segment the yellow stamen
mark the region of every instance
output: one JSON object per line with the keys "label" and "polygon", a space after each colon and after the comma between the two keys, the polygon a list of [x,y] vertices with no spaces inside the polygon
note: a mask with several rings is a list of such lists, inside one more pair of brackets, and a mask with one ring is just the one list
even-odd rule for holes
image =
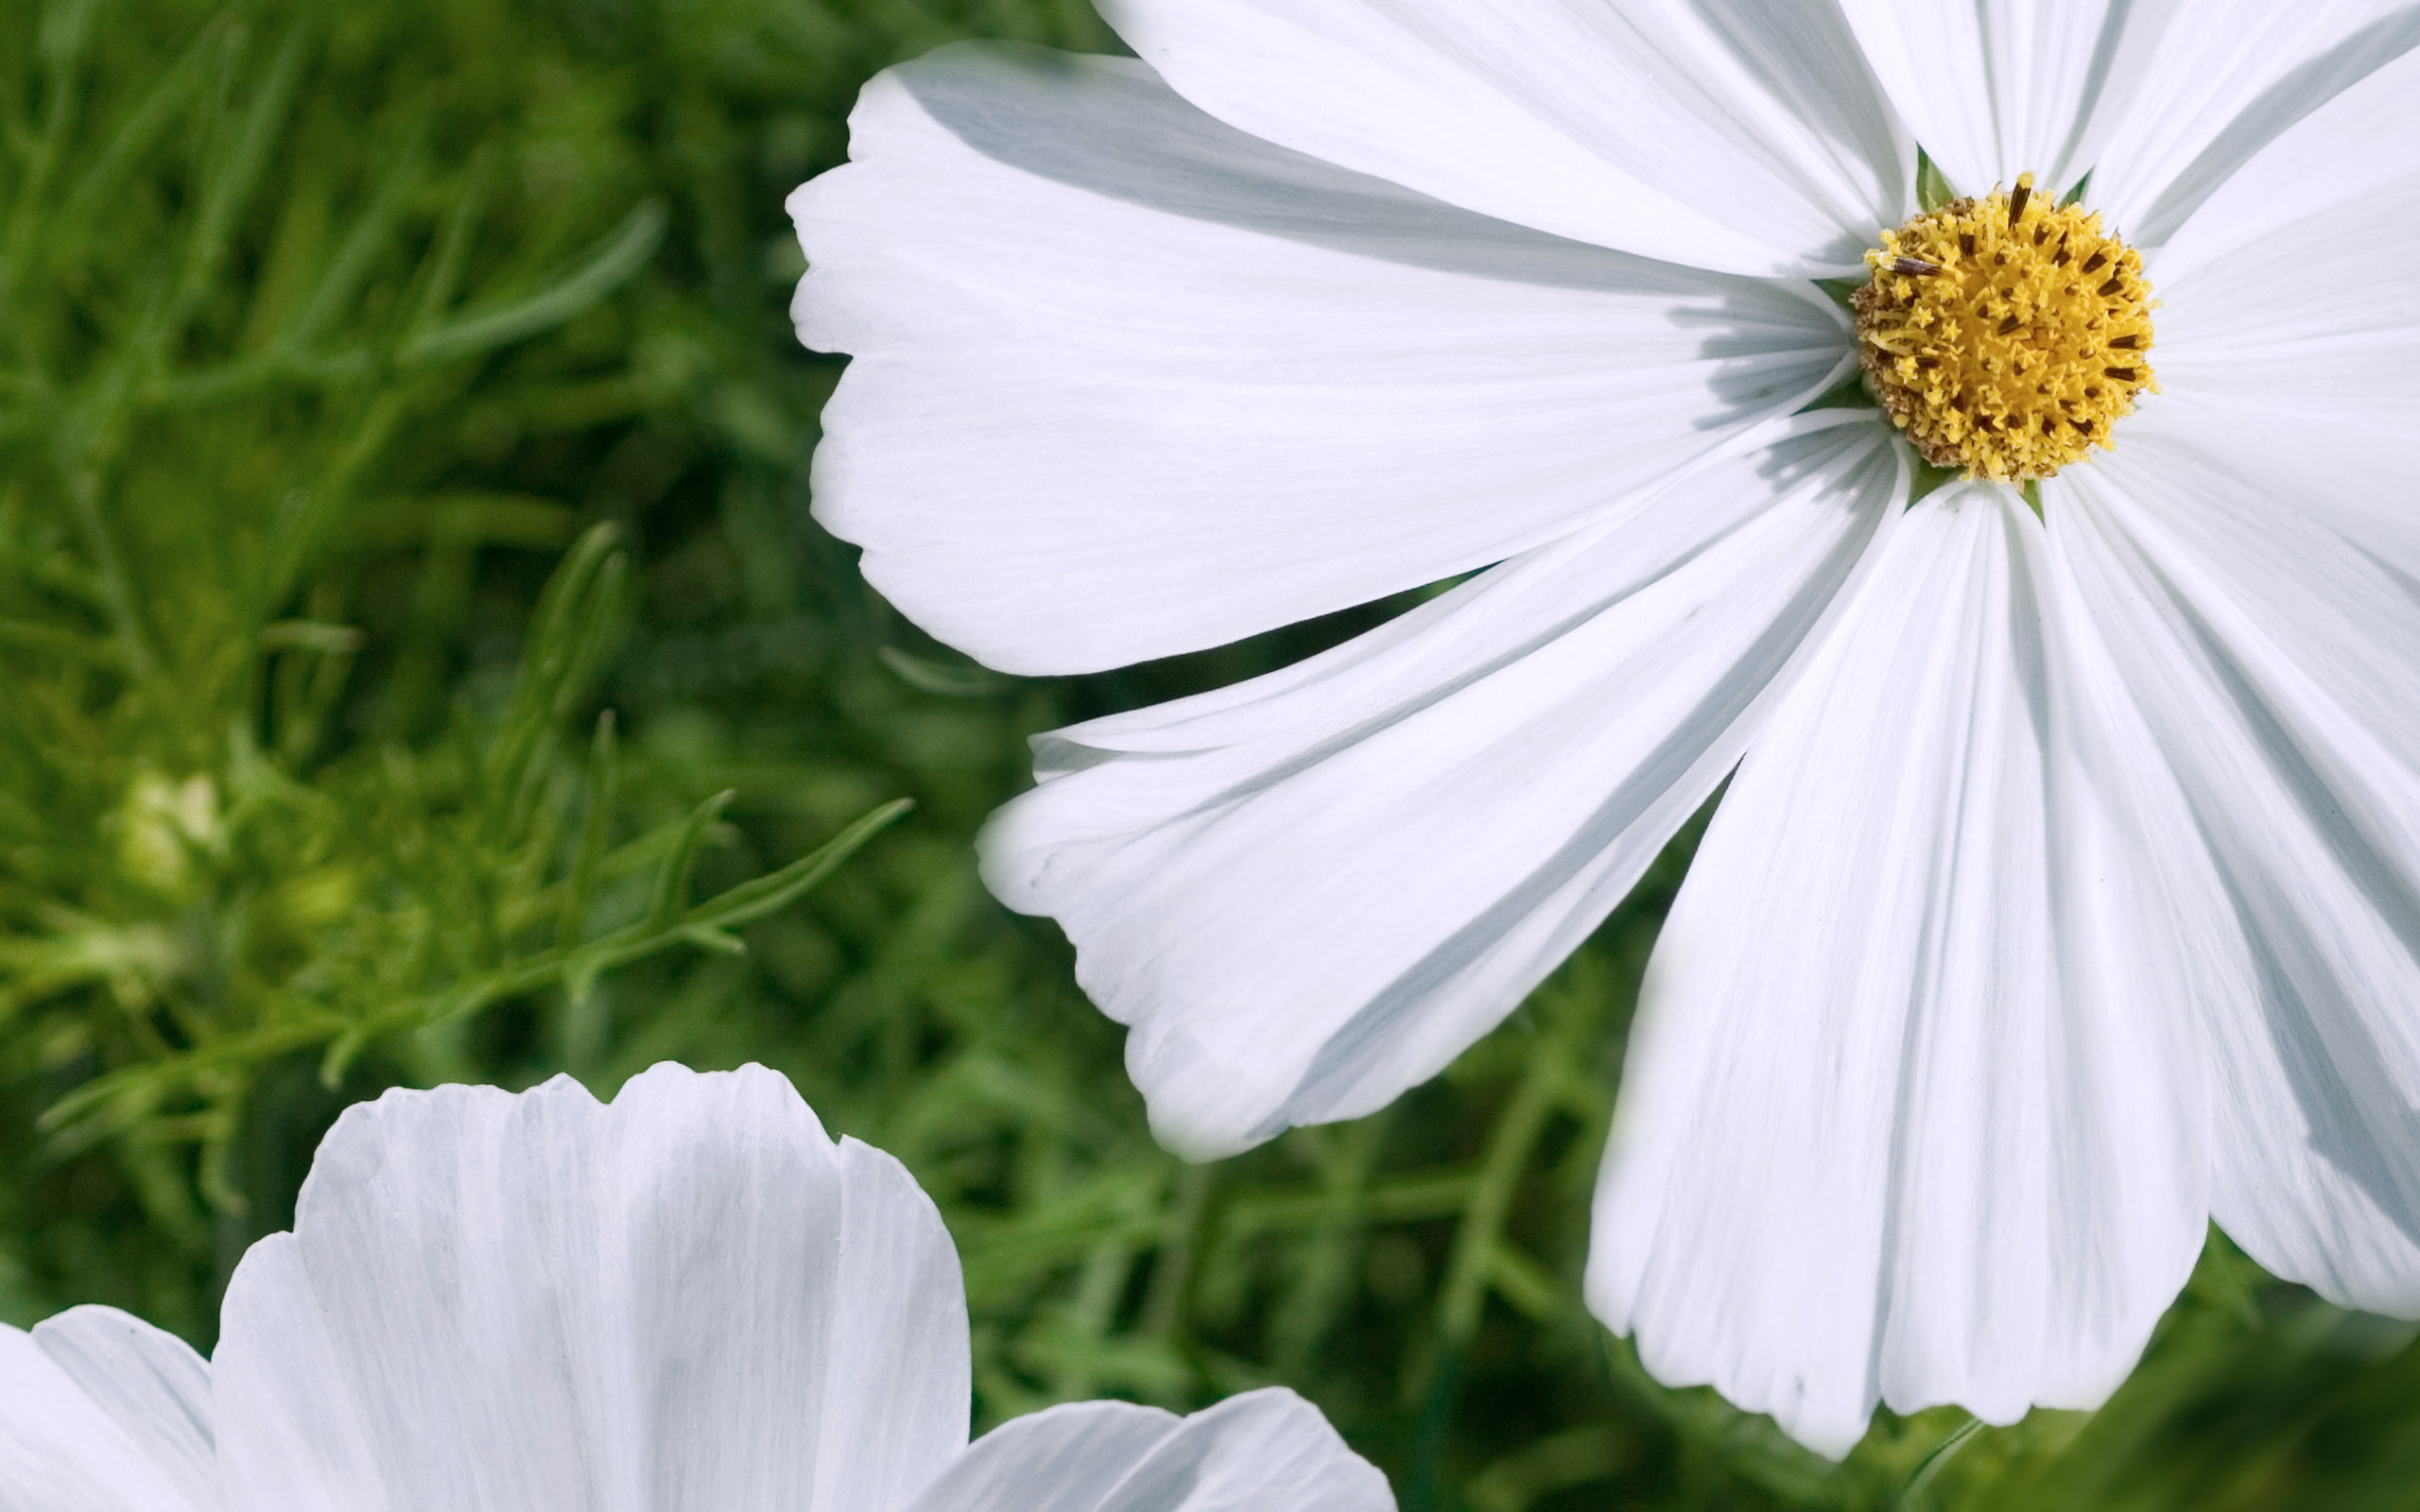
{"label": "yellow stamen", "polygon": [[2111,424],[2131,412],[2136,393],[2158,390],[2148,360],[2152,339],[2150,293],[2138,253],[2101,229],[2100,216],[2035,198],[2031,174],[2021,175],[2014,191],[1952,201],[1881,234],[1881,249],[1865,254],[1873,278],[1853,296],[1861,363],[1884,409],[1928,462],[1996,481],[2017,483],[2047,476],[2111,443]]}

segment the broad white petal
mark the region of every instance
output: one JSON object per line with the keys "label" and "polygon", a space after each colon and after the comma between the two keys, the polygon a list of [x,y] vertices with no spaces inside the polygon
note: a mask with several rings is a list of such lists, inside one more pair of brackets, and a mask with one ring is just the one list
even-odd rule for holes
{"label": "broad white petal", "polygon": [[1866,55],[1916,139],[1960,194],[1981,195],[2031,170],[2044,190],[2063,193],[2092,167],[2101,144],[2131,105],[2152,56],[2180,4],[2172,0],[1841,0]]}
{"label": "broad white petal", "polygon": [[232,1503],[251,1512],[706,1512],[775,1507],[851,1512],[897,1506],[964,1445],[969,1395],[968,1334],[955,1250],[932,1206],[895,1160],[849,1140],[835,1144],[784,1078],[759,1068],[703,1076],[665,1065],[631,1081],[609,1108],[564,1077],[520,1096],[475,1087],[393,1093],[347,1112],[321,1146],[301,1197],[295,1231],[255,1245],[230,1285],[216,1362],[220,1450]]}
{"label": "broad white petal", "polygon": [[2347,439],[2382,462],[2420,442],[2420,52],[2407,52],[2289,129],[2207,198],[2150,267],[2160,299],[2154,362],[2164,387],[2174,396],[2231,401],[2258,431],[2244,442],[2279,455],[2304,455],[2323,442],[2307,428],[2314,421],[2370,433]]}
{"label": "broad white petal", "polygon": [[1997,1424],[2034,1405],[2093,1406],[2122,1378],[2194,1263],[2206,1220],[2201,1071],[2157,867],[2138,811],[2163,775],[2145,731],[2013,490],[1961,486],[1913,507],[1833,634],[1747,754],[1701,848],[1650,963],[1593,1220],[1588,1299],[1662,1381],[1711,1384],[1822,1452],[1844,1453],[1879,1400],[1904,1411],[1951,1400]]}
{"label": "broad white petal", "polygon": [[1500,0],[1481,8],[1454,0],[1112,0],[1101,9],[1125,40],[1180,92],[1206,111],[1258,136],[1511,222],[1659,259],[1747,274],[1790,274],[1856,263],[1878,228],[1905,217],[1914,154],[1830,0]]}
{"label": "broad white petal", "polygon": [[1510,562],[1358,640],[1279,673],[1200,697],[1079,726],[1037,741],[1041,785],[1002,810],[982,839],[987,882],[1012,908],[1057,917],[1078,947],[1078,977],[1104,1012],[1132,1026],[1126,1058],[1162,1140],[1198,1159],[1238,1150],[1294,1125],[1357,1116],[1435,1073],[1511,1010],[1614,907],[1666,841],[1734,765],[1786,668],[1813,635],[1904,495],[1904,472],[1879,424],[1852,420],[1713,465],[1633,506],[1603,530]]}
{"label": "broad white petal", "polygon": [[112,1308],[80,1307],[40,1325],[31,1334],[0,1324],[0,1512],[217,1512],[221,1507],[211,1456],[211,1410],[208,1367],[184,1343]]}
{"label": "broad white petal", "polygon": [[2071,517],[2068,555],[2184,788],[2219,868],[2215,885],[2178,892],[2176,906],[2201,937],[2205,981],[2195,994],[2207,1022],[2217,1079],[2214,1215],[2260,1263],[2350,1307],[2420,1316],[2420,524],[2405,477],[2334,435],[2305,452],[2269,455],[2239,410],[2169,397],[2093,467],[2063,474],[2049,507]]}
{"label": "broad white petal", "polygon": [[855,356],[825,415],[816,466],[816,518],[864,548],[867,576],[925,628],[995,666],[1021,673],[1092,670],[1222,643],[1484,565],[1572,530],[1628,490],[1674,470],[1759,417],[1794,407],[1839,372],[1850,348],[1837,311],[1780,286],[1654,265],[1495,222],[1262,143],[1201,114],[1133,61],[967,44],[890,71],[868,85],[853,121],[855,163],[804,186],[790,201],[811,266],[795,306],[804,342]]}
{"label": "broad white petal", "polygon": [[[2280,134],[2346,88],[2420,44],[2420,7],[2408,0],[2199,0],[2182,21],[2167,29],[2122,124],[2111,130],[2092,168],[2090,201],[2136,246],[2161,245],[2234,173]],[[2333,176],[2340,164],[2312,162],[2303,171]],[[2392,134],[2362,144],[2364,151],[2394,143]]]}
{"label": "broad white petal", "polygon": [[1392,1512],[1395,1504],[1382,1475],[1345,1446],[1316,1407],[1280,1387],[1242,1394],[1184,1419],[1159,1410],[1109,1401],[1063,1405],[1011,1421],[983,1437],[903,1512]]}

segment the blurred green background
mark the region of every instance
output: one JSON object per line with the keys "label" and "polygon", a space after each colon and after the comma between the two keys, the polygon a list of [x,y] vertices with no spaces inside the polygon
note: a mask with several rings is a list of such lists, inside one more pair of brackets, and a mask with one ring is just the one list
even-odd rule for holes
{"label": "blurred green background", "polygon": [[343,1105],[396,1084],[579,1076],[602,1094],[657,1059],[785,1071],[829,1123],[901,1156],[942,1208],[966,1262],[982,1426],[1052,1401],[1113,1394],[1184,1408],[1271,1382],[1303,1390],[1392,1478],[1405,1508],[2420,1507],[2420,1359],[2408,1329],[2340,1312],[2264,1276],[2217,1237],[2142,1367],[2109,1408],[1977,1430],[1955,1409],[1882,1419],[1844,1466],[1814,1458],[1705,1392],[1663,1390],[1579,1306],[1587,1200],[1634,987],[1689,837],[1567,968],[1440,1080],[1363,1123],[1297,1131],[1242,1160],[1187,1168],[1150,1143],[1109,1025],[1074,990],[1064,939],[992,903],[975,878],[969,841],[986,812],[1027,782],[1027,734],[1273,667],[1384,617],[1389,606],[1180,662],[1055,684],[1001,679],[924,639],[861,584],[850,552],[808,522],[807,461],[839,363],[798,349],[784,312],[802,263],[780,209],[787,189],[844,157],[846,110],[874,70],[964,34],[1115,49],[1083,0],[15,0],[0,21],[0,1317],[23,1325],[83,1300],[123,1305],[209,1347],[220,1288],[248,1243],[286,1224],[315,1142]]}

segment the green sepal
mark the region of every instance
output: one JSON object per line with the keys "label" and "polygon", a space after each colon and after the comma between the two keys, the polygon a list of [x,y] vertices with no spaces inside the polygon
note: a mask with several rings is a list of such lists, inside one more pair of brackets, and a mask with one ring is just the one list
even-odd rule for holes
{"label": "green sepal", "polygon": [[1926,212],[1937,211],[1957,197],[1945,177],[1924,150],[1919,147],[1916,185],[1919,207]]}
{"label": "green sepal", "polygon": [[1842,409],[1878,409],[1879,405],[1872,390],[1867,375],[1859,369],[1811,400],[1795,412],[1801,414],[1823,410]]}
{"label": "green sepal", "polygon": [[1964,476],[1962,469],[1936,466],[1927,461],[1919,454],[1914,454],[1911,445],[1910,462],[1911,471],[1908,503],[1910,508],[1929,494]]}

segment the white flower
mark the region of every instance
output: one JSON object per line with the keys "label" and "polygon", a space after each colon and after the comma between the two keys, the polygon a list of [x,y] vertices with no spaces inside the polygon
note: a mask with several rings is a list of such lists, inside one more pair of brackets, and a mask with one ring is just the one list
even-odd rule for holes
{"label": "white flower", "polygon": [[1284,1390],[1254,1391],[1187,1418],[1112,1400],[1065,1405],[1016,1419],[969,1445],[969,1335],[957,1257],[937,1211],[896,1160],[852,1139],[834,1143],[783,1077],[760,1068],[701,1075],[667,1064],[634,1079],[606,1107],[566,1078],[517,1096],[480,1087],[397,1092],[348,1110],[319,1150],[292,1230],[255,1244],[232,1279],[214,1359],[113,1308],[79,1307],[26,1332],[0,1328],[0,1512],[1088,1512],[1392,1509],[1384,1478],[1346,1449],[1316,1410]]}
{"label": "white flower", "polygon": [[[810,266],[794,311],[809,346],[852,353],[818,458],[818,511],[893,602],[941,638],[1015,673],[1076,673],[1201,648],[1483,567],[1478,576],[1340,649],[1232,689],[1064,729],[1037,742],[1040,786],[994,820],[985,873],[1011,905],[1060,919],[1167,1140],[1199,1156],[1379,1108],[1493,1026],[1607,914],[1685,818],[1731,778],[1651,967],[1597,1208],[1589,1300],[1667,1382],[1706,1382],[1837,1453],[1874,1409],[1959,1401],[1988,1420],[2100,1400],[2126,1372],[2216,1220],[2265,1266],[2350,1306],[2420,1314],[2420,10],[2394,0],[1116,0],[1107,11],[1141,62],[966,46],[875,79],[854,117],[853,161],[792,199]],[[1994,237],[2053,284],[2083,266],[2031,236],[2071,184],[2141,254],[2157,308],[2156,397],[2018,400],[1987,430],[1956,388],[1909,402],[1968,439],[2062,424],[2115,446],[2020,490],[1977,477],[1910,499],[1909,449],[1872,409],[1803,408],[1858,369],[1851,320],[1811,280],[1865,277],[1878,233],[1916,213],[1918,143],[1962,193],[2041,182],[1931,224],[1961,266],[1882,261],[1907,289],[1995,288]],[[1991,341],[2110,340],[2149,318],[2121,246],[2111,286],[1926,316],[1992,322],[1953,360],[1983,377]],[[1876,347],[1916,387],[1940,355]]]}

